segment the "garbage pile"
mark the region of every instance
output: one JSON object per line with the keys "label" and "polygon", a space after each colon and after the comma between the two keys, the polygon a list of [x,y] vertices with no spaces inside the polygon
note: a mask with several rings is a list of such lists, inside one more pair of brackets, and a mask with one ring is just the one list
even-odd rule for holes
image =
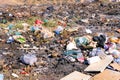
{"label": "garbage pile", "polygon": [[[10,79],[15,80],[19,79],[30,80],[35,80],[33,79],[40,80],[95,80],[107,79],[110,76],[109,80],[118,80],[120,79],[119,75],[120,75],[119,71],[120,69],[120,38],[119,33],[120,35],[119,24],[120,22],[119,11],[114,14],[110,13],[112,12],[109,6],[113,6],[113,11],[114,10],[116,10],[117,12],[119,5],[115,9],[114,6],[118,5],[120,4],[118,3],[112,4],[104,4],[100,2],[96,2],[98,3],[92,3],[88,5],[80,4],[76,3],[76,4],[60,6],[57,11],[57,7],[52,6],[45,8],[47,9],[46,13],[42,14],[42,18],[40,19],[36,19],[33,23],[32,25],[26,22],[21,23],[22,29],[17,28],[15,27],[16,23],[14,21],[12,22],[4,28],[1,27],[0,30],[0,66],[1,73],[0,76],[1,80],[4,78],[5,80]],[[51,20],[54,25],[50,24]],[[48,26],[53,26],[50,28],[46,26]],[[58,19],[54,21],[55,17],[56,18]],[[79,10],[81,11],[76,11]],[[111,24],[113,25],[108,25]]]}

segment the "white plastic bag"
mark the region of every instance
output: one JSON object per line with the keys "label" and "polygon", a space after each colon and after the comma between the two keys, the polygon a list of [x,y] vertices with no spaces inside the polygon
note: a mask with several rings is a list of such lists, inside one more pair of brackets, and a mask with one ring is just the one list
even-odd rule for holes
{"label": "white plastic bag", "polygon": [[27,54],[25,55],[20,58],[23,63],[30,65],[33,65],[36,61],[37,63],[37,59],[36,55],[32,54]]}
{"label": "white plastic bag", "polygon": [[77,49],[76,44],[75,44],[71,42],[67,45],[67,46],[66,50],[70,50]]}
{"label": "white plastic bag", "polygon": [[92,64],[100,61],[101,60],[99,56],[95,56],[87,59],[88,63],[88,64]]}

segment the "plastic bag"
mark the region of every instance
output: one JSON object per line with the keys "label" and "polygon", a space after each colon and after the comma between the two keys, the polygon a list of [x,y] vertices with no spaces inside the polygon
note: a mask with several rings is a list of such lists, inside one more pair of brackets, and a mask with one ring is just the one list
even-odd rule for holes
{"label": "plastic bag", "polygon": [[112,49],[108,52],[113,55],[114,58],[119,58],[120,56],[120,52],[119,51],[115,49]]}
{"label": "plastic bag", "polygon": [[25,37],[24,37],[21,35],[14,35],[13,37],[15,41],[16,41],[20,43],[25,43],[26,41]]}
{"label": "plastic bag", "polygon": [[12,24],[8,25],[8,29],[11,30],[14,26],[15,25]]}
{"label": "plastic bag", "polygon": [[67,56],[72,56],[73,58],[77,58],[79,53],[79,56],[81,53],[82,55],[81,50],[67,50],[69,51],[65,51],[64,54]]}
{"label": "plastic bag", "polygon": [[75,39],[76,43],[78,46],[81,45],[87,45],[89,42],[87,38],[83,37],[80,37]]}
{"label": "plastic bag", "polygon": [[63,31],[64,28],[62,26],[58,26],[56,30],[55,31],[54,30],[55,34],[59,35],[61,31]]}
{"label": "plastic bag", "polygon": [[7,41],[8,44],[14,42],[14,38],[11,36],[10,36]]}
{"label": "plastic bag", "polygon": [[100,61],[101,60],[99,56],[95,56],[87,59],[89,65],[90,64],[95,63]]}
{"label": "plastic bag", "polygon": [[22,55],[20,59],[24,64],[33,65],[36,61],[37,63],[37,59],[36,55],[32,54],[27,54],[23,56]]}
{"label": "plastic bag", "polygon": [[115,59],[114,58],[114,62],[118,63],[119,65],[120,63],[120,57]]}
{"label": "plastic bag", "polygon": [[72,42],[71,42],[67,45],[66,50],[70,50],[77,49],[76,44],[75,44]]}
{"label": "plastic bag", "polygon": [[89,56],[93,57],[94,56],[99,56],[100,54],[104,54],[104,50],[100,48],[94,48],[89,54]]}
{"label": "plastic bag", "polygon": [[85,59],[82,53],[78,53],[77,56],[77,60],[82,63],[83,63]]}

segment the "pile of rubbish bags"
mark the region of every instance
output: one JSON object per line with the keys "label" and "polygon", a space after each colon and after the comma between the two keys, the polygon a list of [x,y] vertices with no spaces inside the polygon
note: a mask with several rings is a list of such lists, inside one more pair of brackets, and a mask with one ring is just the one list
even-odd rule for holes
{"label": "pile of rubbish bags", "polygon": [[[22,46],[19,47],[24,48],[23,44],[26,44],[31,42],[34,45],[36,42],[38,47],[39,48],[41,44],[40,44],[37,43],[43,42],[42,44],[45,44],[47,40],[48,42],[56,37],[60,37],[61,38],[60,42],[58,41],[56,41],[60,43],[58,44],[62,46],[60,47],[64,47],[67,48],[63,50],[63,54],[67,60],[68,59],[72,61],[72,62],[76,61],[76,60],[81,62],[82,63],[87,62],[85,61],[90,59],[89,58],[101,55],[101,54],[112,55],[114,58],[114,62],[118,62],[116,63],[120,64],[120,53],[118,48],[116,46],[120,44],[120,40],[119,37],[109,36],[107,34],[103,33],[97,33],[93,35],[92,32],[93,34],[92,30],[88,29],[86,29],[86,35],[80,36],[75,37],[75,35],[71,35],[74,33],[74,30],[72,31],[70,31],[69,27],[65,26],[62,26],[66,23],[63,21],[58,21],[58,26],[52,31],[50,31],[42,25],[44,22],[40,20],[37,19],[34,23],[34,25],[30,27],[25,29],[26,30],[25,32],[18,29],[16,30],[14,30],[14,26],[15,25],[11,24],[5,29],[3,30],[7,31],[5,33],[7,34],[8,38],[6,41],[7,44],[16,43],[20,43]],[[29,25],[30,24],[24,23],[23,22],[23,27],[28,27]],[[29,62],[25,62],[24,59],[25,56],[21,58],[24,63],[28,64],[28,63]],[[27,34],[27,38],[26,36],[23,35],[27,33],[27,32],[31,32]],[[75,31],[76,33],[78,29],[81,28],[82,27],[77,27],[79,28]],[[28,34],[32,33],[32,35],[30,35]],[[34,63],[29,63],[29,64],[33,64]],[[65,34],[64,32],[66,32],[66,36]],[[36,58],[35,61],[36,63]],[[64,35],[64,37],[62,36]],[[29,39],[28,37],[29,36]],[[67,37],[68,36],[70,37]],[[89,64],[89,61],[88,62]]]}
{"label": "pile of rubbish bags", "polygon": [[[85,36],[72,38],[72,41],[71,38],[66,47],[66,51],[64,52],[65,56],[69,56],[75,59],[75,60],[73,61],[78,60],[81,58],[86,61],[87,59],[88,61],[89,64],[89,58],[97,56],[100,56],[101,54],[112,55],[114,58],[114,62],[118,63],[119,65],[120,63],[120,52],[118,48],[117,50],[117,44],[119,44],[117,40],[119,39],[116,37],[107,37],[107,35],[103,34],[99,34],[96,36],[97,35],[93,36],[87,35]],[[88,52],[86,53],[83,52],[86,50],[88,50]],[[85,55],[87,56],[82,56]]]}

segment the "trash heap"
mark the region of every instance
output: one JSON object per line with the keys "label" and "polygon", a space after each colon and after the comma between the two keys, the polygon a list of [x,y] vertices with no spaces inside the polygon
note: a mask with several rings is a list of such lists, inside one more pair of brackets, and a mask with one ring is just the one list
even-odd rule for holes
{"label": "trash heap", "polygon": [[[44,19],[36,19],[33,23],[32,25],[26,22],[21,23],[22,29],[16,28],[16,24],[14,21],[9,24],[6,28],[0,28],[0,64],[1,62],[0,68],[1,72],[0,76],[0,80],[8,80],[6,79],[13,80],[19,80],[17,79],[24,80],[79,80],[118,80],[120,79],[119,74],[120,76],[119,70],[120,72],[120,38],[119,36],[120,32],[119,27],[120,19],[119,15],[112,14],[113,11],[110,11],[108,6],[115,5],[119,5],[119,3],[111,4],[105,4],[98,2],[100,3],[92,3],[87,6],[88,5],[78,4],[72,4],[75,10],[72,9],[71,5],[62,5],[65,6],[61,8],[61,12],[54,11],[54,6],[46,8],[48,12],[44,13],[42,17]],[[50,13],[53,15],[49,16],[46,14]],[[71,9],[65,10],[63,10],[67,8],[63,8],[66,7]],[[77,9],[80,10],[79,13],[76,12]],[[117,8],[113,8],[114,11],[114,9],[118,10],[118,6]],[[79,17],[77,20],[74,16]],[[59,18],[56,20],[52,20],[56,18]],[[108,8],[108,11],[105,11],[107,8]],[[92,10],[96,10],[93,13]],[[97,7],[92,7],[96,5]],[[54,24],[51,24],[51,20],[52,22]],[[110,24],[115,24],[113,25],[108,25]],[[53,26],[51,27],[46,27],[48,26]],[[119,12],[117,13],[115,14],[119,14]],[[77,14],[80,14],[80,16],[78,15]],[[86,8],[83,7],[86,6]],[[111,16],[114,15],[116,16]],[[69,18],[72,17],[71,19]]]}

